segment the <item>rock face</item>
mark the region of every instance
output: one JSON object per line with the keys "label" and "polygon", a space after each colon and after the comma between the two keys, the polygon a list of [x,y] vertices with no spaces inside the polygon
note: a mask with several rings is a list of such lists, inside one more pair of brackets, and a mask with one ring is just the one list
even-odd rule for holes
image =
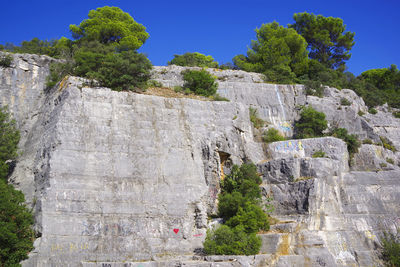
{"label": "rock face", "polygon": [[[378,257],[379,238],[383,230],[393,230],[400,225],[400,187],[399,154],[376,145],[363,145],[350,166],[346,144],[338,139],[329,137],[316,139],[292,140],[273,143],[267,147],[256,141],[249,117],[249,107],[256,108],[261,118],[288,136],[293,135],[293,123],[298,117],[300,106],[311,104],[314,108],[326,112],[331,126],[346,127],[350,132],[378,143],[382,135],[400,150],[399,119],[392,118],[383,108],[375,115],[358,116],[358,112],[367,110],[362,100],[348,90],[325,89],[325,98],[306,96],[302,85],[273,85],[263,83],[259,74],[228,70],[209,70],[219,81],[219,94],[232,100],[228,102],[202,101],[182,98],[178,99],[84,87],[81,79],[71,77],[64,79],[59,86],[50,90],[45,90],[45,82],[51,57],[15,54],[12,68],[0,68],[0,87],[1,105],[7,105],[17,121],[22,134],[20,145],[22,153],[10,180],[26,194],[28,203],[34,207],[36,221],[35,228],[41,235],[24,266],[301,266],[378,266],[382,264]],[[209,215],[215,214],[220,181],[233,164],[240,164],[248,159],[256,163],[263,178],[263,195],[276,207],[272,215],[278,220],[268,233],[260,234],[263,244],[260,254],[253,256],[203,256],[199,253],[206,234]],[[154,67],[153,79],[171,87],[183,84],[180,73],[184,68],[175,66]],[[325,151],[326,158],[312,158],[315,151]],[[340,106],[341,97],[352,101],[351,106]]]}

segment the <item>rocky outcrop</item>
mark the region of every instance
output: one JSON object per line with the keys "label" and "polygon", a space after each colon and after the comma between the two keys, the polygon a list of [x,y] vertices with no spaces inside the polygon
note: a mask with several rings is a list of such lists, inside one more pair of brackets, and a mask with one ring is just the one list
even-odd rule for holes
{"label": "rocky outcrop", "polygon": [[[208,70],[218,78],[220,95],[229,98],[231,102],[217,102],[180,98],[169,98],[125,92],[117,92],[104,88],[87,88],[81,79],[70,77],[51,90],[45,89],[45,82],[51,57],[16,54],[11,68],[0,68],[0,87],[1,105],[8,105],[22,133],[20,148],[22,152],[10,181],[17,185],[26,195],[35,212],[36,229],[42,236],[35,241],[35,249],[23,266],[299,266],[360,266],[381,265],[377,251],[380,236],[384,230],[393,230],[400,225],[400,191],[399,152],[394,152],[377,145],[363,145],[349,167],[349,156],[344,142],[332,137],[277,142],[266,146],[256,141],[249,117],[249,107],[256,108],[261,118],[288,136],[293,135],[293,123],[298,117],[301,106],[311,104],[314,108],[326,112],[330,125],[342,127],[376,143],[384,136],[399,150],[400,138],[397,130],[400,122],[383,109],[376,114],[358,115],[367,110],[362,100],[351,91],[325,88],[324,98],[306,96],[302,85],[276,85],[263,83],[259,74],[228,70]],[[220,180],[228,173],[232,164],[239,164],[248,160],[256,162],[263,179],[262,189],[266,200],[275,206],[273,215],[277,219],[270,232],[260,234],[263,244],[260,254],[253,256],[205,256],[200,253],[209,222],[208,216],[216,213],[216,203]],[[153,78],[169,87],[182,84],[181,71],[185,68],[174,66],[154,67]],[[316,151],[325,151],[325,158],[312,158]],[[351,106],[340,105],[341,97],[351,101]],[[385,167],[381,164],[389,158],[393,160]]]}

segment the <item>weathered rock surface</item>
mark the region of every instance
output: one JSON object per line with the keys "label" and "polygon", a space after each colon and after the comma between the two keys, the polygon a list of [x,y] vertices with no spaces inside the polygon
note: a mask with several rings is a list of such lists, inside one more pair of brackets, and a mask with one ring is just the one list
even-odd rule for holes
{"label": "weathered rock surface", "polygon": [[[325,88],[324,98],[306,96],[302,85],[280,85],[264,84],[259,74],[228,70],[209,70],[219,81],[219,94],[230,99],[231,103],[168,98],[84,87],[80,79],[71,77],[52,90],[45,90],[45,80],[51,58],[31,55],[15,55],[12,68],[0,68],[0,98],[2,106],[7,104],[17,121],[22,134],[20,148],[22,152],[10,181],[23,191],[35,211],[36,228],[42,235],[35,241],[35,249],[23,266],[301,266],[378,266],[382,264],[378,258],[379,238],[384,230],[394,230],[400,226],[400,189],[399,152],[393,152],[376,145],[363,145],[354,157],[352,167],[348,165],[349,157],[345,143],[338,139],[329,137],[316,139],[290,140],[270,144],[264,152],[262,144],[256,142],[249,118],[249,107],[256,108],[262,119],[288,136],[293,135],[293,123],[298,118],[300,106],[311,104],[314,108],[325,112],[331,126],[345,127],[352,133],[379,142],[382,135],[400,150],[400,120],[395,118],[382,107],[376,115],[368,114],[359,117],[358,111],[367,111],[363,101],[351,91]],[[216,201],[220,179],[234,165],[247,160],[257,163],[263,177],[262,192],[276,206],[273,215],[280,221],[271,227],[271,231],[260,235],[264,242],[260,255],[252,256],[202,256],[197,253],[202,247],[208,225],[207,216],[216,212]],[[174,66],[154,68],[153,78],[170,87],[182,84],[181,71],[185,68]],[[326,158],[311,158],[316,151],[325,151]],[[340,105],[340,98],[347,98],[352,104],[348,106]]]}

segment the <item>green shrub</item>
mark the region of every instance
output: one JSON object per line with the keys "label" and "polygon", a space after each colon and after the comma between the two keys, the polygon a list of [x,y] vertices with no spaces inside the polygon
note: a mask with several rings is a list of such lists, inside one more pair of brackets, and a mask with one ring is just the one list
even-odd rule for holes
{"label": "green shrub", "polygon": [[18,155],[17,150],[17,146],[19,142],[20,138],[19,132],[16,128],[15,121],[11,119],[6,107],[2,107],[0,110],[0,179],[4,179],[8,176],[9,170],[9,166],[6,162],[10,160],[15,160]]}
{"label": "green shrub", "polygon": [[33,217],[31,213],[24,204],[25,199],[23,193],[14,189],[12,185],[8,185],[3,176],[0,180],[0,261],[0,266],[19,266],[19,262],[28,258],[28,254],[33,248],[34,233],[32,229],[33,221]]}
{"label": "green shrub", "polygon": [[396,152],[396,148],[393,146],[392,142],[385,137],[381,136],[380,135],[380,139],[382,143],[382,145],[383,147],[390,150],[394,152]]}
{"label": "green shrub", "polygon": [[286,138],[282,135],[281,135],[279,131],[274,128],[270,128],[265,132],[263,134],[263,141],[267,143],[275,142],[280,141],[284,141],[285,139]]}
{"label": "green shrub", "polygon": [[150,87],[154,87],[159,88],[163,87],[162,83],[158,81],[154,80],[150,80],[147,82],[147,86]]}
{"label": "green shrub", "polygon": [[321,97],[323,97],[323,91],[324,91],[320,81],[311,80],[307,80],[303,82],[305,87],[305,94],[307,95],[311,95]]}
{"label": "green shrub", "polygon": [[225,220],[227,220],[232,217],[236,215],[239,209],[239,207],[244,207],[244,206],[246,202],[246,198],[239,192],[234,192],[230,193],[226,193],[222,194],[218,197],[219,202],[218,205],[218,215]]}
{"label": "green shrub", "polygon": [[345,98],[341,98],[340,103],[341,105],[346,106],[350,106],[352,104],[349,100]]}
{"label": "green shrub", "polygon": [[117,91],[127,90],[134,91],[138,91],[146,88],[147,82],[150,77],[150,72],[152,65],[145,55],[134,51],[123,51],[123,52],[114,54],[114,53],[107,54],[102,64],[97,73],[93,73],[92,77],[99,81],[101,86],[105,86]]}
{"label": "green shrub", "polygon": [[254,127],[254,128],[258,129],[264,126],[265,124],[265,122],[260,118],[259,117],[257,109],[250,107],[249,108],[249,112],[250,120],[252,123]]}
{"label": "green shrub", "polygon": [[347,129],[343,128],[335,128],[329,133],[334,137],[336,137],[342,139],[347,145],[347,149],[350,155],[350,157],[351,159],[353,155],[358,152],[358,150],[361,144],[358,139],[357,135],[353,134],[349,135]]}
{"label": "green shrub", "polygon": [[400,111],[396,111],[398,112],[394,112],[392,113],[395,118],[400,118]]}
{"label": "green shrub", "polygon": [[365,139],[361,142],[364,144],[373,144],[373,141],[372,140],[367,138],[368,139]]}
{"label": "green shrub", "polygon": [[13,60],[13,57],[12,56],[7,54],[4,54],[0,56],[0,67],[4,67],[5,68],[10,67]]}
{"label": "green shrub", "polygon": [[0,196],[0,266],[19,266],[19,262],[27,258],[27,254],[33,249],[33,245],[34,233],[32,229],[33,221],[33,217],[31,213],[24,204],[25,199],[22,192],[15,190],[13,186],[7,184],[7,179],[9,172],[7,161],[16,159],[17,153],[17,146],[20,136],[15,127],[15,122],[11,120],[5,108],[1,108],[0,111]]}
{"label": "green shrub", "polygon": [[196,70],[186,70],[182,72],[184,83],[183,88],[187,89],[198,95],[207,96],[211,96],[215,94],[217,90],[218,86],[213,76],[205,70],[198,71]]}
{"label": "green shrub", "polygon": [[204,243],[204,250],[206,254],[211,255],[253,255],[258,254],[259,250],[261,246],[261,239],[257,237],[255,233],[247,234],[242,227],[238,227],[232,228],[226,225],[222,225],[215,230],[209,231],[207,232],[207,236]]}
{"label": "green shrub", "polygon": [[183,91],[183,87],[181,86],[174,86],[174,88],[173,88],[176,93],[182,93]]}
{"label": "green shrub", "polygon": [[268,216],[264,212],[260,206],[247,202],[243,208],[239,207],[237,214],[229,219],[226,223],[226,225],[232,228],[239,226],[243,226],[244,231],[247,233],[255,233],[261,230],[269,230],[269,225]]}
{"label": "green shrub", "polygon": [[397,231],[397,235],[391,234],[384,232],[384,236],[381,240],[382,246],[382,258],[388,266],[391,266],[396,267],[400,266],[400,238],[399,231]]}
{"label": "green shrub", "polygon": [[74,64],[70,61],[62,63],[58,62],[52,62],[50,65],[50,74],[47,76],[46,81],[46,88],[48,88],[48,89],[53,87],[59,82],[67,75],[72,75],[73,71]]}
{"label": "green shrub", "polygon": [[365,113],[363,111],[359,110],[358,113],[359,116],[363,116]]}
{"label": "green shrub", "polygon": [[387,158],[386,161],[391,164],[394,164],[394,160],[391,158]]}
{"label": "green shrub", "polygon": [[300,115],[301,116],[299,120],[295,122],[295,129],[297,138],[310,138],[323,136],[323,132],[327,127],[327,122],[325,118],[325,114],[317,111],[310,106],[306,107],[303,107],[302,111]]}
{"label": "green shrub", "polygon": [[[238,192],[245,198],[245,202],[240,202],[244,204],[247,200],[248,201],[257,202],[261,197],[261,192],[259,186],[262,181],[257,172],[257,167],[253,164],[243,164],[240,168],[236,165],[233,166],[230,174],[226,176],[224,180],[221,181],[221,198],[225,194],[232,194]],[[220,204],[224,201],[219,201]],[[236,197],[239,199],[241,197]]]}
{"label": "green shrub", "polygon": [[174,55],[174,57],[170,62],[169,60],[168,65],[189,66],[193,67],[195,66],[202,67],[217,68],[218,66],[218,62],[214,61],[213,57],[211,56],[207,56],[203,54],[197,52],[191,53],[189,52],[182,55]]}
{"label": "green shrub", "polygon": [[371,114],[377,114],[377,110],[375,108],[371,108],[367,111]]}
{"label": "green shrub", "polygon": [[312,158],[321,158],[326,157],[326,153],[324,151],[320,150],[315,152],[314,152],[312,156]]}
{"label": "green shrub", "polygon": [[255,234],[260,230],[269,230],[269,222],[268,217],[264,212],[260,206],[261,196],[261,192],[260,188],[261,180],[257,172],[257,167],[253,164],[244,164],[240,167],[234,164],[230,174],[225,177],[221,182],[221,192],[218,198],[219,202],[218,207],[218,215],[224,219],[225,223],[217,229],[212,231],[208,231],[206,239],[204,243],[204,249],[207,254],[230,255],[252,255],[257,254],[261,246],[261,240]]}
{"label": "green shrub", "polygon": [[216,93],[217,94],[215,94],[211,97],[213,101],[224,101],[229,102],[231,101],[227,98],[223,97]]}

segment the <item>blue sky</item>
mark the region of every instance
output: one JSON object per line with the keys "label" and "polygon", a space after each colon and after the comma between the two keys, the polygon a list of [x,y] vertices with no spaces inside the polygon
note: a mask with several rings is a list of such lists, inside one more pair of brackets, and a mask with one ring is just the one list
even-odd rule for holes
{"label": "blue sky", "polygon": [[11,42],[17,44],[24,40],[29,40],[35,37],[42,39],[60,38],[62,36],[70,37],[69,24],[78,24],[87,17],[89,10],[106,5],[119,7],[126,12],[130,13],[135,20],[147,27],[150,37],[140,51],[146,53],[154,65],[164,65],[173,58],[173,54],[182,54],[186,52],[198,52],[212,56],[220,63],[230,62],[235,55],[246,53],[251,40],[255,38],[254,29],[275,20],[283,26],[293,22],[293,14],[305,11],[311,13],[342,18],[347,26],[347,30],[355,32],[355,45],[352,50],[352,56],[347,64],[350,71],[357,75],[366,70],[373,68],[381,68],[396,64],[400,68],[400,54],[399,50],[400,36],[399,22],[400,10],[400,0],[340,0],[334,1],[312,0],[277,0],[273,1],[261,0],[226,0],[181,1],[175,0],[153,1],[149,0],[109,1],[96,0],[42,1],[3,1],[1,10],[0,23],[0,44]]}

